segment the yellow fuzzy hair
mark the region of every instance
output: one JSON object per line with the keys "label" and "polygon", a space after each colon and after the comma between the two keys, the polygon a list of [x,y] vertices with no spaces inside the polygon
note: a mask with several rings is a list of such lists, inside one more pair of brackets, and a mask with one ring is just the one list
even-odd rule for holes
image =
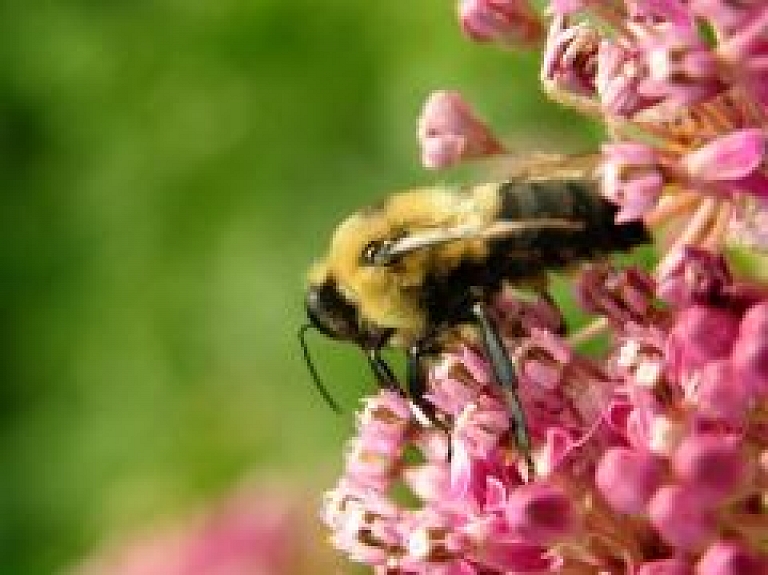
{"label": "yellow fuzzy hair", "polygon": [[416,251],[403,257],[401,261],[391,266],[365,266],[360,264],[361,255],[371,241],[391,239],[420,230],[440,229],[469,224],[485,225],[493,221],[499,209],[498,185],[474,187],[470,193],[454,192],[444,188],[433,188],[409,191],[391,196],[380,210],[354,214],[341,223],[334,233],[327,259],[311,268],[309,280],[313,284],[323,283],[329,276],[336,280],[338,288],[347,299],[356,304],[363,318],[380,327],[388,327],[398,330],[399,339],[405,340],[424,332],[426,319],[420,300],[420,291],[427,274],[447,274],[455,268],[463,258],[484,258],[487,248],[486,242],[480,239],[459,240],[431,248]]}

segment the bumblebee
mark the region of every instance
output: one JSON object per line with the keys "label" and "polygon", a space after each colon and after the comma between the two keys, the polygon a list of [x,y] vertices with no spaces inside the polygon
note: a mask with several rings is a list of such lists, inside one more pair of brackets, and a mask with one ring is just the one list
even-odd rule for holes
{"label": "bumblebee", "polygon": [[523,411],[516,393],[517,381],[513,364],[488,309],[491,301],[506,285],[532,286],[546,294],[543,281],[548,271],[627,249],[650,240],[642,222],[615,223],[617,208],[599,195],[597,180],[582,169],[570,169],[566,163],[543,163],[539,170],[530,169],[502,182],[455,188],[435,187],[390,195],[381,205],[352,214],[335,229],[327,256],[311,266],[305,303],[308,323],[300,329],[300,339],[312,378],[331,407],[338,408],[322,385],[310,359],[303,334],[312,327],[331,338],[351,343],[362,349],[380,386],[403,389],[380,353],[388,347],[406,351],[406,390],[413,404],[425,413],[432,413],[424,401],[428,358],[456,343],[468,327],[479,334],[495,376],[505,392],[510,411],[510,425],[518,450],[530,461],[530,444]]}

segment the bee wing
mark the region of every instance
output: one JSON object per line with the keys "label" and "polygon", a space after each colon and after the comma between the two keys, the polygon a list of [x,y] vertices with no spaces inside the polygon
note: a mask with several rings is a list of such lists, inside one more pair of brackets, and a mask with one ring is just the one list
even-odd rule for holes
{"label": "bee wing", "polygon": [[493,169],[499,179],[530,179],[535,180],[544,179],[595,178],[600,156],[596,153],[589,153],[573,155],[567,155],[539,152],[525,154],[505,154],[494,159]]}
{"label": "bee wing", "polygon": [[478,239],[487,240],[500,239],[531,230],[552,229],[571,230],[575,231],[583,229],[583,223],[570,220],[555,218],[538,218],[517,221],[499,220],[484,226],[470,224],[457,226],[451,228],[433,229],[412,233],[402,238],[383,245],[374,259],[374,263],[380,265],[387,265],[400,258],[418,250],[437,247],[454,241]]}

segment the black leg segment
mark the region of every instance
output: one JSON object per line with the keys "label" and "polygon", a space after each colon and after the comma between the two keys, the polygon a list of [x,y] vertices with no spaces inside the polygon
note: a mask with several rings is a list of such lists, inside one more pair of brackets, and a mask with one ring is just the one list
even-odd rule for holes
{"label": "black leg segment", "polygon": [[403,391],[395,375],[390,367],[381,356],[380,349],[371,349],[366,353],[369,364],[379,387],[385,389],[389,389],[402,394]]}
{"label": "black leg segment", "polygon": [[517,393],[517,378],[514,366],[510,359],[502,340],[487,311],[482,303],[478,302],[472,305],[472,312],[479,325],[484,345],[494,373],[504,392],[510,411],[510,426],[514,434],[516,445],[526,460],[527,465],[532,469],[531,452],[531,445],[524,412]]}

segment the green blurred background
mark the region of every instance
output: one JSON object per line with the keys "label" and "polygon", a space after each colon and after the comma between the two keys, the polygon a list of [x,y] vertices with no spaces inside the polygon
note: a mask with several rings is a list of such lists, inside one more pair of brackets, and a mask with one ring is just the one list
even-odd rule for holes
{"label": "green blurred background", "polygon": [[537,55],[504,52],[461,39],[451,1],[377,2],[358,0],[104,0],[0,2],[0,181],[4,197],[0,243],[3,335],[0,434],[0,574],[48,574],[73,563],[108,536],[213,497],[249,473],[307,486],[317,499],[339,470],[342,442],[352,432],[354,399],[371,388],[365,365],[354,352],[314,337],[310,340],[318,366],[348,411],[335,418],[311,387],[294,335],[302,320],[303,272],[313,257],[322,253],[330,231],[342,215],[394,189],[455,176],[427,174],[419,168],[415,124],[422,101],[433,88],[458,88],[515,148],[584,149],[595,143],[596,131],[544,100],[537,88]]}

